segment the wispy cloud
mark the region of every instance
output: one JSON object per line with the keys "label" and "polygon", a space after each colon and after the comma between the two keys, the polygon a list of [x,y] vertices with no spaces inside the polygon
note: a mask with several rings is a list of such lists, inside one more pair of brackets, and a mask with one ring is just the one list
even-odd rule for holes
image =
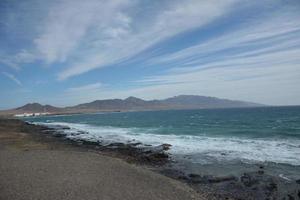
{"label": "wispy cloud", "polygon": [[37,60],[37,58],[35,54],[31,53],[26,50],[21,50],[21,51],[14,55],[0,55],[0,63],[4,64],[5,65],[10,67],[16,71],[18,71],[21,69],[20,66],[20,65],[28,63],[31,63]]}
{"label": "wispy cloud", "polygon": [[279,52],[287,49],[288,48],[300,48],[300,42],[299,36],[300,32],[300,20],[299,22],[300,15],[290,11],[285,11],[289,13],[284,15],[280,13],[273,13],[263,19],[259,18],[255,18],[239,26],[238,29],[229,31],[224,34],[202,42],[170,54],[165,54],[151,59],[147,63],[156,64],[170,64],[193,65],[206,62],[225,61],[238,57],[242,58],[246,56],[252,56],[256,54],[260,54],[275,51]]}
{"label": "wispy cloud", "polygon": [[2,74],[14,82],[20,86],[22,86],[22,84],[20,80],[18,79],[12,74],[6,72],[2,72]]}
{"label": "wispy cloud", "polygon": [[6,66],[8,66],[15,70],[19,70],[20,69],[17,63],[14,62],[13,59],[12,59],[8,56],[2,56],[4,55],[0,56],[0,63]]}
{"label": "wispy cloud", "polygon": [[[129,58],[139,53],[160,41],[185,31],[202,26],[223,15],[229,11],[235,0],[226,0],[222,1],[212,0],[199,1],[195,0],[179,1],[174,1],[165,5],[161,4],[162,8],[155,7],[153,13],[135,12],[141,2],[124,0],[110,1],[99,1],[93,0],[88,2],[76,1],[63,1],[63,3],[53,7],[49,12],[49,16],[45,23],[45,27],[42,32],[34,41],[38,51],[47,63],[60,62],[66,62],[70,66],[61,72],[57,77],[61,80],[98,68],[113,64]],[[71,57],[73,61],[68,63]],[[76,52],[80,49],[80,53]]]}

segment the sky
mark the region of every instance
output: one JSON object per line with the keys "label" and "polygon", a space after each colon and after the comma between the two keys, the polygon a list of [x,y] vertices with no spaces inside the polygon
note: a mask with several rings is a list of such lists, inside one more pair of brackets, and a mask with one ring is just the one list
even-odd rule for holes
{"label": "sky", "polygon": [[31,102],[61,106],[74,105],[99,99],[135,97],[146,99],[161,99],[182,94],[200,95],[256,102],[271,105],[300,105],[300,0],[86,0],[28,0],[24,1],[14,0],[0,0],[0,109],[12,108]]}

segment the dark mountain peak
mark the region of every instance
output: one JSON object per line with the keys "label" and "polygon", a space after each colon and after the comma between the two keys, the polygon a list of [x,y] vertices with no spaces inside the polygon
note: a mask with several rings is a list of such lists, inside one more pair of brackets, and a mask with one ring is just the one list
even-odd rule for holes
{"label": "dark mountain peak", "polygon": [[43,107],[41,104],[37,103],[29,103],[27,104],[26,104],[23,106],[17,108],[16,110],[24,110],[32,108],[38,108]]}
{"label": "dark mountain peak", "polygon": [[29,103],[25,105],[16,109],[16,110],[20,111],[29,112],[56,112],[60,110],[61,109],[50,105],[44,105],[37,103]]}
{"label": "dark mountain peak", "polygon": [[144,100],[133,96],[131,96],[125,99],[124,100],[124,101],[137,102],[144,102]]}

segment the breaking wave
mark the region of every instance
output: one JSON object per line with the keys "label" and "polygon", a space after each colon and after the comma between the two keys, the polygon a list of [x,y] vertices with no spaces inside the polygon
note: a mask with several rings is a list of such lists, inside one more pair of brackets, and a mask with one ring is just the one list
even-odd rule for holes
{"label": "breaking wave", "polygon": [[300,139],[266,139],[262,138],[256,139],[232,137],[211,137],[207,136],[177,135],[170,134],[166,135],[156,134],[153,129],[139,128],[125,128],[106,126],[94,126],[86,124],[49,122],[47,123],[35,123],[52,127],[59,126],[66,126],[71,128],[63,130],[67,138],[76,140],[77,139],[92,141],[100,141],[103,143],[124,142],[122,143],[140,142],[144,144],[154,145],[158,145],[163,143],[167,143],[172,145],[170,152],[174,157],[185,155],[191,156],[194,163],[206,163],[214,161],[226,161],[239,160],[245,162],[268,162],[281,163],[293,165],[300,165]]}

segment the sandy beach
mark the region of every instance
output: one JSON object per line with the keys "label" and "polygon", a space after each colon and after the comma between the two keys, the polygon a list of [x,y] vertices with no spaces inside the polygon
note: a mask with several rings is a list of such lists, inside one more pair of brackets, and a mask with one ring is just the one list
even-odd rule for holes
{"label": "sandy beach", "polygon": [[172,200],[197,199],[205,199],[203,196],[196,192],[187,185],[183,183],[153,172],[145,168],[128,163],[120,159],[107,156],[82,148],[78,148],[64,143],[55,142],[52,138],[48,138],[38,135],[39,128],[30,127],[22,121],[14,120],[0,119],[0,200],[13,199],[19,200],[24,199],[40,199],[44,200],[65,199],[103,199],[107,200],[118,199],[168,199]]}

